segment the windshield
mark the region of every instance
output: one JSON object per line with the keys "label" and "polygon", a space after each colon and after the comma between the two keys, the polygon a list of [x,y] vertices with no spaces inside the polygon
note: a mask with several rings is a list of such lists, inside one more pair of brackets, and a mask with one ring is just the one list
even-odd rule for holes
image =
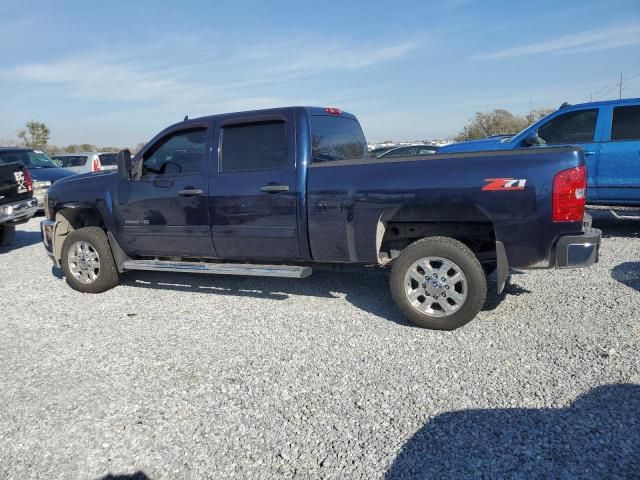
{"label": "windshield", "polygon": [[57,166],[47,155],[40,151],[28,150],[10,150],[8,151],[0,151],[0,160],[4,163],[20,162],[28,168],[30,169],[51,168],[57,168]]}

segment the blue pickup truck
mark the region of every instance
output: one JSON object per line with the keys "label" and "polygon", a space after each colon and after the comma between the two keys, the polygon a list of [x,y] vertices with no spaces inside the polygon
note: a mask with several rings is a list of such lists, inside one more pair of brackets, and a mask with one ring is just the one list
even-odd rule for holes
{"label": "blue pickup truck", "polygon": [[559,109],[516,135],[506,138],[490,138],[453,144],[441,148],[439,153],[447,153],[526,148],[543,145],[580,145],[585,153],[588,176],[587,203],[591,205],[611,206],[614,212],[620,211],[615,207],[629,207],[640,206],[640,98],[586,103],[577,105],[564,105]]}
{"label": "blue pickup truck", "polygon": [[484,305],[487,288],[486,275],[496,270],[499,290],[504,287],[509,267],[527,268],[586,267],[597,261],[601,232],[591,228],[585,213],[586,174],[583,153],[578,147],[388,158],[369,158],[362,130],[355,116],[334,108],[294,107],[210,116],[176,123],[160,133],[132,158],[127,150],[119,153],[117,172],[101,172],[76,176],[58,181],[49,189],[42,229],[44,246],[73,289],[95,294],[117,286],[120,274],[134,270],[273,276],[300,278],[310,275],[313,268],[351,264],[391,266],[391,293],[400,310],[418,326],[437,329],[454,329],[471,320]]}

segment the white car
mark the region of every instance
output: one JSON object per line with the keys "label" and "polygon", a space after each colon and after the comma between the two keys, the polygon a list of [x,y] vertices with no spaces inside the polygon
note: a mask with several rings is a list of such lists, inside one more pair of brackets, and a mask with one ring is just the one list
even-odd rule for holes
{"label": "white car", "polygon": [[117,170],[117,153],[82,152],[78,153],[59,154],[51,157],[55,162],[59,164],[61,168],[78,173],[96,172],[106,170]]}

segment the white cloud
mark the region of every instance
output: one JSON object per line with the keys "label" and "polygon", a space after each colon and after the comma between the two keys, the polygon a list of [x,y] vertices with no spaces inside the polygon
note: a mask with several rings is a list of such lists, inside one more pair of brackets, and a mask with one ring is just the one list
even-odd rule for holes
{"label": "white cloud", "polygon": [[630,25],[614,25],[604,28],[585,31],[574,34],[565,35],[551,40],[499,50],[495,52],[477,54],[472,58],[476,60],[485,60],[502,59],[549,53],[564,54],[589,52],[640,44],[640,25],[635,23]]}

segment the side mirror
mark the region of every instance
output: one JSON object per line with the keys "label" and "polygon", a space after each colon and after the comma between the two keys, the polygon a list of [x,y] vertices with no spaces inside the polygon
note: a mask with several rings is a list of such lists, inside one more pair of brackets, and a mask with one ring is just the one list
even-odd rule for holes
{"label": "side mirror", "polygon": [[540,145],[540,139],[538,135],[537,131],[533,131],[525,137],[524,142],[525,145],[530,146]]}
{"label": "side mirror", "polygon": [[129,150],[121,150],[118,154],[118,158],[117,162],[118,168],[118,174],[122,179],[129,180],[131,177],[131,171],[132,165],[131,154]]}

